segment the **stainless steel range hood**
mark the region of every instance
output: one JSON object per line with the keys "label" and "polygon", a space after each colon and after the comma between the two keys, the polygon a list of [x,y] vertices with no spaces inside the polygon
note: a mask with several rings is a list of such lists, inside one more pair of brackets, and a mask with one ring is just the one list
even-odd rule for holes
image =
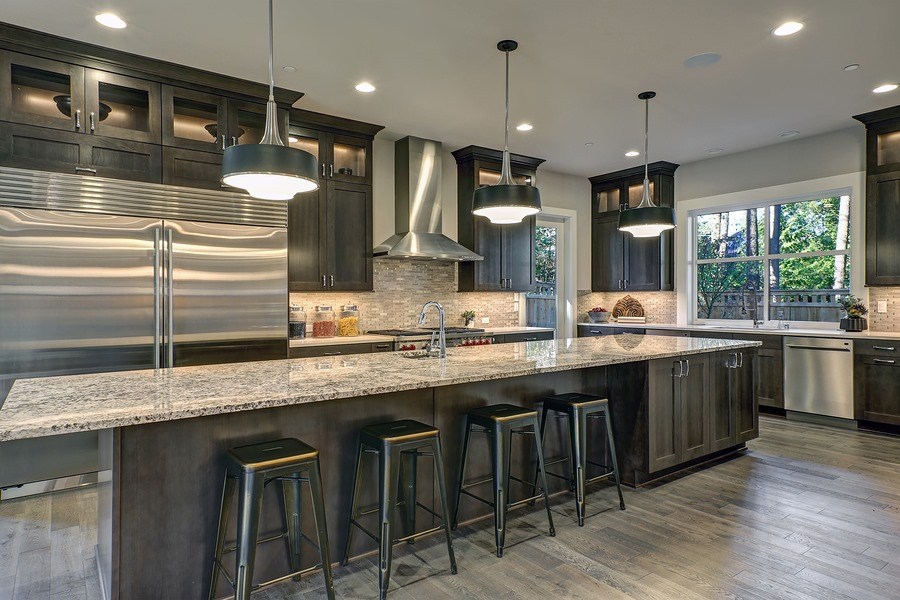
{"label": "stainless steel range hood", "polygon": [[375,257],[414,260],[436,260],[456,262],[484,260],[481,256],[450,239],[441,233],[442,218],[441,195],[442,167],[442,146],[440,142],[408,136],[395,143],[395,234],[376,247],[373,252]]}

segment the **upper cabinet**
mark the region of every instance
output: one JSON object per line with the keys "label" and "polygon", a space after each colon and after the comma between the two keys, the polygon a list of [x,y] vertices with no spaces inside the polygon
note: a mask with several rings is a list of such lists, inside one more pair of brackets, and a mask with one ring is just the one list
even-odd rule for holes
{"label": "upper cabinet", "polygon": [[865,124],[867,129],[866,240],[866,286],[900,286],[900,228],[896,227],[900,219],[900,106],[889,108],[853,117]]}
{"label": "upper cabinet", "polygon": [[[502,157],[501,151],[475,146],[468,146],[452,153],[457,162],[458,188],[458,242],[484,257],[484,261],[462,262],[459,266],[459,291],[512,291],[525,292],[533,290],[535,283],[534,239],[536,218],[532,216],[517,224],[500,225],[491,223],[488,218],[472,215],[473,194],[477,188],[498,183]],[[536,168],[545,160],[513,154],[511,158],[512,174],[517,184],[535,185]]]}
{"label": "upper cabinet", "polygon": [[[637,208],[642,196],[644,169],[642,166],[590,178],[592,189],[592,291],[657,291],[674,289],[673,260],[673,231],[665,232],[658,238],[637,238],[618,230],[618,215],[621,211]],[[659,206],[674,206],[674,173],[678,165],[663,161],[649,164],[650,193],[653,200]]]}

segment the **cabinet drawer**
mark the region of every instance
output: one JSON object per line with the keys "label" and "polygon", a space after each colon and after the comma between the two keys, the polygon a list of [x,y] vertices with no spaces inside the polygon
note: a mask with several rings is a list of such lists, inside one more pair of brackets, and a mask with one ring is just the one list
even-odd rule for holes
{"label": "cabinet drawer", "polygon": [[231,189],[221,183],[222,167],[222,155],[212,152],[206,152],[169,147],[163,147],[162,152],[163,167],[162,171],[163,183],[173,185],[204,188],[218,190]]}
{"label": "cabinet drawer", "polygon": [[669,337],[689,337],[691,332],[685,331],[669,330],[661,329],[646,329],[644,331],[645,335],[649,335]]}
{"label": "cabinet drawer", "polygon": [[371,352],[375,353],[380,352],[389,352],[393,350],[393,344],[390,342],[377,342],[371,344]]}
{"label": "cabinet drawer", "polygon": [[898,359],[898,364],[900,364],[900,339],[896,340],[854,340],[854,353],[858,355],[865,355],[887,357],[889,358],[894,357]]}
{"label": "cabinet drawer", "polygon": [[894,358],[871,356],[863,356],[856,359],[854,373],[856,379],[855,388],[857,396],[856,401],[857,408],[861,408],[861,416],[863,420],[892,425],[900,425],[900,356]]}
{"label": "cabinet drawer", "polygon": [[373,348],[374,344],[368,343],[360,343],[356,344],[339,344],[324,346],[300,347],[290,348],[289,358],[304,358],[334,356],[359,354],[373,352]]}
{"label": "cabinet drawer", "polygon": [[495,336],[495,343],[507,343],[522,342],[542,340],[552,340],[554,335],[553,332],[548,331],[546,332],[531,332],[506,334]]}
{"label": "cabinet drawer", "polygon": [[757,341],[763,342],[760,348],[770,350],[783,350],[783,336],[776,334],[754,334],[734,333],[732,338],[736,340]]}
{"label": "cabinet drawer", "polygon": [[578,325],[577,337],[594,337],[604,335],[610,335],[614,334],[615,329],[611,326],[605,325]]}

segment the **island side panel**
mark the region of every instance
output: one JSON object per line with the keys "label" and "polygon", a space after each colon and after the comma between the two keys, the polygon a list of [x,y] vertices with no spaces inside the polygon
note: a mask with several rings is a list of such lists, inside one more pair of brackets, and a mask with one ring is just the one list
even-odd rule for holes
{"label": "island side panel", "polygon": [[[117,458],[119,485],[116,545],[119,557],[117,597],[123,600],[132,598],[155,599],[207,597],[224,469],[224,454],[230,447],[285,437],[296,437],[319,449],[320,453],[332,563],[339,560],[345,540],[358,431],[363,425],[406,418],[433,423],[433,389],[426,389],[210,416],[123,428]],[[254,581],[264,581],[290,572],[284,542],[273,542],[259,546]],[[282,530],[280,489],[268,487],[260,527],[261,536]],[[312,514],[304,488],[303,532],[315,540]],[[375,461],[369,461],[366,502],[371,503],[376,497]],[[431,474],[427,459],[422,461],[420,489],[427,493],[431,490]],[[303,567],[317,563],[316,549],[304,544]],[[376,545],[360,532],[357,551],[373,551]],[[227,595],[227,583],[221,577],[217,596]],[[234,541],[234,511],[229,522],[229,540]],[[233,553],[222,561],[233,570]]]}

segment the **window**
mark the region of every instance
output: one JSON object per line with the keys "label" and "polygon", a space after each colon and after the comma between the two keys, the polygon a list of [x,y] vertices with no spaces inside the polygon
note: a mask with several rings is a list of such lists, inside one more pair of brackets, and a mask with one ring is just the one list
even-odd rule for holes
{"label": "window", "polygon": [[726,212],[694,213],[693,287],[695,292],[695,319],[772,320],[835,322],[842,316],[839,300],[850,293],[850,195],[837,195],[731,209]]}

